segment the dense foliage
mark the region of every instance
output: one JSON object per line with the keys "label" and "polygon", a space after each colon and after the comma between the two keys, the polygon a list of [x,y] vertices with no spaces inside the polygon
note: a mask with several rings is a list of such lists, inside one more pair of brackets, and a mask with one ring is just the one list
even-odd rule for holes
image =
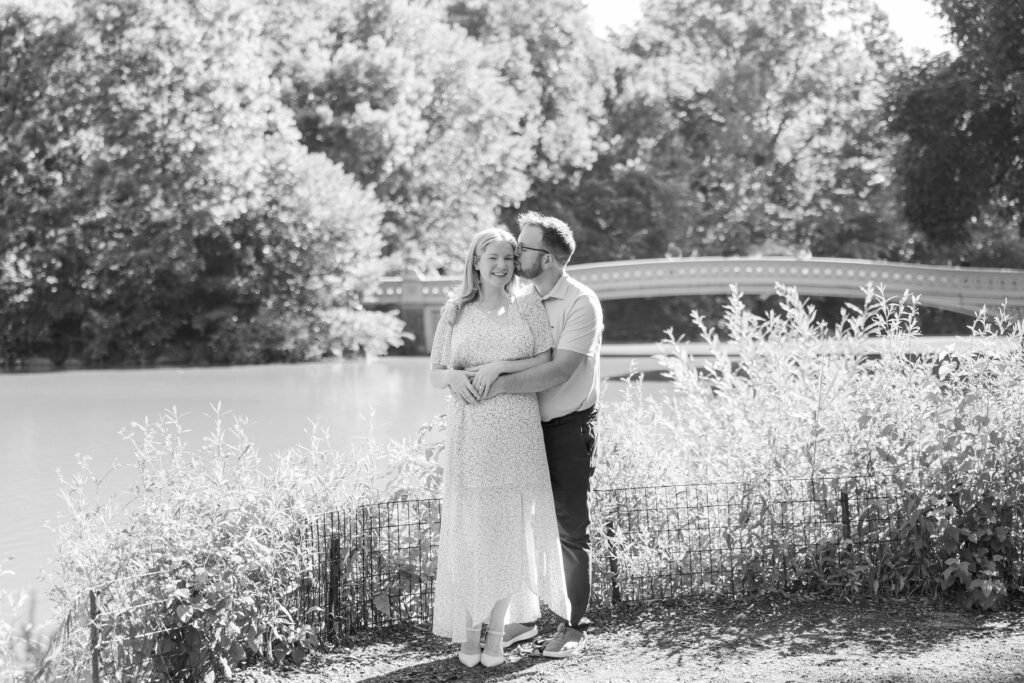
{"label": "dense foliage", "polygon": [[[809,539],[799,521],[818,512],[794,503],[790,522],[781,522],[754,494],[735,510],[724,508],[715,513],[731,538],[766,539],[782,556],[787,576],[765,576],[762,567],[771,558],[756,552],[744,556],[743,588],[763,590],[794,583],[815,590],[894,595],[917,594],[954,599],[969,607],[992,609],[1002,605],[1009,586],[1021,586],[1020,519],[1024,497],[1020,474],[1024,464],[1024,325],[999,311],[977,317],[967,349],[928,351],[912,346],[919,333],[914,298],[887,299],[881,291],[869,291],[863,307],[850,309],[834,330],[817,320],[814,309],[785,289],[779,291],[785,315],[754,315],[735,291],[724,315],[732,346],[729,350],[713,330],[704,330],[717,358],[703,370],[671,339],[662,358],[674,388],[667,400],[645,399],[641,391],[611,416],[612,429],[605,441],[608,484],[641,486],[651,482],[763,482],[797,478],[851,491],[856,487],[879,492],[851,516],[858,544],[827,534]],[[644,560],[659,551],[641,540],[636,557]],[[888,549],[882,556],[869,554],[870,546]]]}
{"label": "dense foliage", "polygon": [[882,14],[870,0],[652,0],[637,25],[599,37],[578,1],[300,0],[288,3],[195,0],[69,0],[51,3],[6,2],[0,8],[0,354],[7,365],[34,357],[90,364],[265,362],[384,351],[403,342],[398,319],[365,309],[382,273],[455,270],[467,236],[529,207],[563,216],[580,231],[580,261],[687,254],[811,253],[818,255],[1022,266],[1020,191],[1019,10],[994,0],[938,2],[960,53],[923,62],[908,62]]}
{"label": "dense foliage", "polygon": [[[614,89],[609,96],[608,148],[576,188],[552,188],[545,200],[554,202],[584,230],[581,248],[589,259],[661,256],[672,241],[682,254],[706,255],[747,253],[768,243],[790,251],[811,249],[813,253],[866,258],[896,256],[904,238],[898,218],[891,213],[892,193],[887,162],[891,141],[885,133],[880,105],[887,83],[901,62],[877,11],[860,1],[765,3],[729,2],[721,0],[665,0],[649,3],[641,24],[616,40],[622,49]],[[848,24],[849,30],[836,33],[835,24]]]}
{"label": "dense foliage", "polygon": [[[136,424],[124,434],[134,447],[132,462],[119,463],[136,471],[130,491],[109,491],[85,461],[63,482],[62,491],[69,510],[58,530],[60,579],[54,598],[73,621],[90,612],[89,595],[95,600],[104,674],[151,680],[178,680],[187,671],[194,681],[227,675],[244,660],[300,660],[318,641],[319,611],[303,612],[297,599],[318,575],[309,547],[299,541],[307,520],[326,510],[352,510],[357,504],[377,502],[398,491],[440,487],[440,472],[426,426],[418,442],[379,444],[371,441],[357,451],[337,451],[318,427],[311,429],[308,443],[275,454],[262,453],[247,437],[245,418],[227,419],[215,405],[212,429],[198,444],[189,439],[191,428],[171,410],[148,424]],[[89,628],[74,628],[60,639],[60,647],[36,665],[57,678],[87,671]]]}
{"label": "dense foliage", "polygon": [[1024,4],[997,0],[941,0],[937,3],[950,24],[951,35],[960,54],[939,57],[908,70],[894,86],[890,103],[893,129],[906,137],[900,148],[897,169],[906,219],[924,237],[915,257],[924,260],[1021,268],[1024,258],[1021,237],[1024,233],[1024,34]]}
{"label": "dense foliage", "polygon": [[[360,308],[362,296],[380,274],[380,203],[341,168],[300,145],[293,115],[282,104],[265,60],[260,18],[247,3],[197,2],[78,2],[73,20],[45,19],[14,11],[3,19],[4,100],[3,173],[0,298],[4,311],[1,335],[9,355],[41,354],[60,362],[70,355],[89,362],[243,362],[320,358],[340,339],[331,328]],[[356,341],[355,348],[397,335],[398,322],[381,319],[369,339]]]}

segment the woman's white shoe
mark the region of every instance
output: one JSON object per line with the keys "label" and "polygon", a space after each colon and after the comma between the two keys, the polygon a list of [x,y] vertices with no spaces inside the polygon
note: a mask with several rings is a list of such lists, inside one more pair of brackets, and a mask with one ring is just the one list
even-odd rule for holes
{"label": "woman's white shoe", "polygon": [[[458,654],[459,661],[464,665],[468,667],[473,667],[480,663],[481,659],[480,644],[480,626],[473,628],[466,628],[466,641],[462,645]],[[466,646],[474,646],[477,648],[476,652],[468,653],[463,650]]]}
{"label": "woman's white shoe", "polygon": [[498,654],[489,654],[485,649],[480,656],[480,661],[483,666],[488,668],[498,666],[505,662],[505,658],[500,648],[504,635],[504,629],[500,630],[489,630],[487,631],[488,639],[488,645],[496,644],[499,649]]}
{"label": "woman's white shoe", "polygon": [[461,663],[468,667],[473,667],[480,663],[482,659],[482,653],[473,655],[467,654],[460,651],[458,657]]}
{"label": "woman's white shoe", "polygon": [[485,652],[482,652],[479,658],[480,662],[483,666],[488,668],[498,666],[505,662],[505,658],[503,654],[491,655]]}

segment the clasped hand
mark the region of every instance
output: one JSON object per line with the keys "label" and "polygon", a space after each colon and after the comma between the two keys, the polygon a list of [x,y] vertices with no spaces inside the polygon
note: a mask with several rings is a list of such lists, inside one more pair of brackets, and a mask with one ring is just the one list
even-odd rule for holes
{"label": "clasped hand", "polygon": [[473,381],[473,385],[477,390],[481,400],[490,397],[489,392],[494,382],[503,371],[503,366],[501,362],[493,362],[471,368],[470,371],[474,372]]}
{"label": "clasped hand", "polygon": [[494,382],[502,372],[502,365],[496,362],[452,372],[449,379],[449,386],[454,394],[464,402],[470,404],[476,404],[490,397],[490,391]]}
{"label": "clasped hand", "polygon": [[469,370],[451,370],[448,376],[448,385],[453,394],[454,394],[465,403],[472,404],[477,404],[480,400],[480,394],[478,389],[474,385],[473,381],[475,373]]}

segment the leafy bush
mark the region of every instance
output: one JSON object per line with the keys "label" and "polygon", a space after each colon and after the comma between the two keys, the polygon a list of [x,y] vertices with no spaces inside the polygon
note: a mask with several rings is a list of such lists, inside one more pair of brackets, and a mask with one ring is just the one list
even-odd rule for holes
{"label": "leafy bush", "polygon": [[[597,487],[640,485],[654,481],[677,484],[869,478],[905,497],[896,529],[878,533],[873,542],[890,549],[884,565],[862,557],[854,561],[843,539],[829,539],[821,548],[802,548],[803,560],[792,559],[805,584],[901,594],[910,591],[955,597],[970,606],[993,608],[1004,599],[1008,583],[1019,581],[1018,537],[1012,533],[1024,502],[1024,354],[1021,325],[1001,311],[990,317],[982,310],[961,347],[930,351],[917,346],[917,302],[914,297],[886,298],[883,290],[868,289],[863,307],[849,307],[840,324],[832,329],[816,321],[814,309],[801,301],[794,289],[780,287],[781,312],[756,317],[743,307],[740,293],[734,290],[724,318],[729,343],[722,342],[714,331],[701,327],[715,359],[701,370],[676,339],[666,340],[661,359],[673,389],[661,400],[644,395],[642,381],[629,389],[625,403],[608,405],[602,422],[604,450]],[[751,522],[732,520],[734,533],[748,532]]]}
{"label": "leafy bush", "polygon": [[[431,481],[430,461],[407,456],[427,449],[405,443],[378,444],[374,441],[345,457],[332,449],[326,436],[313,424],[308,445],[263,457],[245,435],[245,419],[228,420],[217,408],[212,433],[193,446],[181,419],[172,410],[151,423],[135,424],[124,434],[134,447],[135,483],[128,492],[108,492],[85,461],[76,476],[63,480],[63,494],[71,513],[58,529],[61,582],[56,591],[57,604],[73,612],[91,612],[99,627],[105,675],[154,676],[157,681],[183,674],[201,678],[226,673],[241,662],[257,658],[301,660],[318,637],[308,624],[316,619],[299,611],[304,592],[309,590],[314,561],[299,544],[298,534],[312,514],[377,501],[397,491],[417,492]],[[70,670],[87,660],[88,629],[80,629],[62,664]],[[80,599],[90,593],[96,601],[95,608],[82,608]]]}

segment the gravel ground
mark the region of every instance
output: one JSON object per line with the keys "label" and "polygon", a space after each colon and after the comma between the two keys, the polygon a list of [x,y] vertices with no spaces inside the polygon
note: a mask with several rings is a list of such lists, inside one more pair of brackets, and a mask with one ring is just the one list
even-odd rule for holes
{"label": "gravel ground", "polygon": [[480,680],[537,682],[552,681],[641,681],[645,682],[681,681],[782,683],[787,681],[908,682],[926,681],[996,683],[1024,680],[1024,599],[1017,597],[1000,612],[988,614],[936,607],[924,600],[850,602],[817,598],[693,599],[646,605],[631,605],[593,614],[586,649],[573,659],[553,660],[535,656],[529,642],[506,650],[507,664],[491,669],[463,667],[455,657],[456,647],[420,629],[404,627],[354,637],[350,642],[310,657],[300,666],[249,669],[238,673],[234,680],[250,683],[370,682]]}

